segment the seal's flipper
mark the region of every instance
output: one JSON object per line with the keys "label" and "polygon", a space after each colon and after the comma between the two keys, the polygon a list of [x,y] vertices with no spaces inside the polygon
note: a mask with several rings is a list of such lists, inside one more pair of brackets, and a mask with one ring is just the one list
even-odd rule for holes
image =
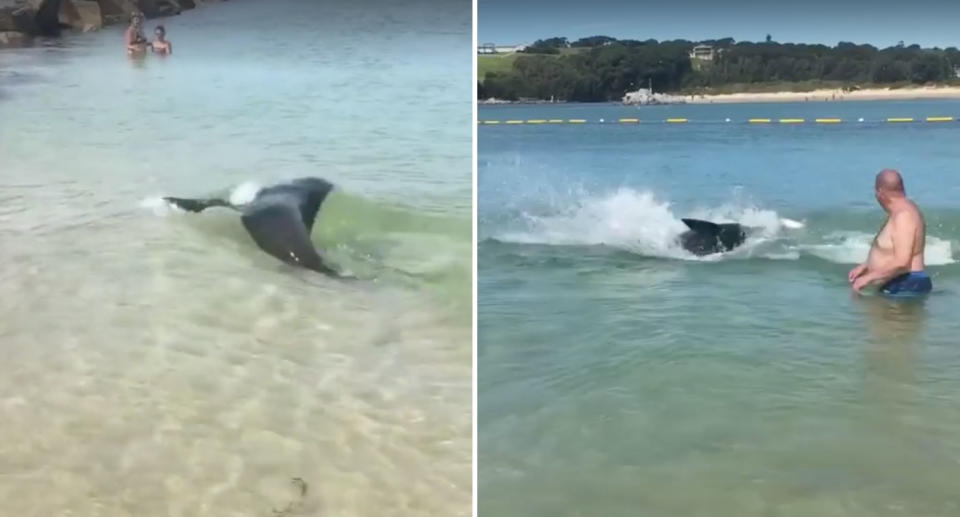
{"label": "seal's flipper", "polygon": [[291,183],[300,189],[301,195],[297,204],[300,212],[301,218],[308,232],[312,232],[312,227],[320,207],[334,187],[332,184],[320,178],[300,178]]}
{"label": "seal's flipper", "polygon": [[269,254],[285,262],[330,275],[338,276],[337,272],[326,266],[311,242],[309,229],[303,222],[301,214],[293,204],[262,204],[248,209],[241,217],[243,225],[260,248]]}
{"label": "seal's flipper", "polygon": [[184,210],[192,212],[200,212],[211,207],[224,207],[233,208],[233,206],[227,201],[220,199],[193,199],[170,197],[163,197],[164,201],[171,203]]}

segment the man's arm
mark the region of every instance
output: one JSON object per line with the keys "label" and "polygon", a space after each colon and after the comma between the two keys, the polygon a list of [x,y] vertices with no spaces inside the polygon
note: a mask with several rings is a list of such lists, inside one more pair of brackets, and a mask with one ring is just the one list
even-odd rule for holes
{"label": "man's arm", "polygon": [[878,282],[884,282],[895,276],[909,271],[910,261],[914,254],[915,233],[917,221],[913,213],[902,211],[891,217],[891,237],[893,245],[893,258],[883,266],[866,272],[854,283],[853,287],[856,291],[871,283]]}

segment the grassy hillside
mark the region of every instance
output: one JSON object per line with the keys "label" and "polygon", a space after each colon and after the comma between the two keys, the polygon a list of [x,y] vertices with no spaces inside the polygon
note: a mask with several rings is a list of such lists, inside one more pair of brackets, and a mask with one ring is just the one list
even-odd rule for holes
{"label": "grassy hillside", "polygon": [[[487,72],[495,72],[506,73],[511,71],[514,63],[519,56],[531,54],[513,53],[507,54],[479,55],[477,64],[479,81],[483,82]],[[565,48],[560,50],[560,54],[550,55],[554,57],[584,52],[590,49],[585,48]]]}
{"label": "grassy hillside", "polygon": [[514,62],[520,54],[514,53],[508,54],[486,55],[478,55],[477,68],[478,66],[478,79],[482,82],[487,72],[500,72],[505,73],[511,71]]}

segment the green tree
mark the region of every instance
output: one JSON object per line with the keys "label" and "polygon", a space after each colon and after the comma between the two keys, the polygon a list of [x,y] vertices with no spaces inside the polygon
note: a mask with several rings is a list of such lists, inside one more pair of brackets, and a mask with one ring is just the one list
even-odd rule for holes
{"label": "green tree", "polygon": [[617,41],[616,38],[605,36],[590,36],[575,41],[570,44],[571,47],[597,47],[612,43]]}
{"label": "green tree", "polygon": [[[568,46],[566,38],[539,39],[533,46],[534,50],[518,58],[509,72],[486,75],[483,85],[483,95],[507,99],[534,98],[582,101],[607,101],[620,99],[625,92],[646,86],[651,80],[657,92],[696,88],[777,82],[839,81],[847,85],[882,84],[910,81],[922,83],[950,80],[954,77],[953,67],[960,66],[960,52],[954,47],[943,49],[924,49],[917,45],[898,45],[880,50],[870,45],[842,42],[834,46],[770,42],[761,43],[737,42],[730,38],[701,41],[616,40],[602,35],[579,39],[572,45],[582,48],[581,52],[561,55],[560,49]],[[713,61],[701,63],[695,70],[688,54],[697,44],[706,44],[722,50]]]}

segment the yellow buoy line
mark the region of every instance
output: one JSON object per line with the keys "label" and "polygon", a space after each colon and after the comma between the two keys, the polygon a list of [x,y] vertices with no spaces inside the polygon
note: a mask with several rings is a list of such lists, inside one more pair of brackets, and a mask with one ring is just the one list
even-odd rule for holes
{"label": "yellow buoy line", "polygon": [[939,123],[960,121],[960,117],[945,116],[929,117],[892,117],[881,119],[866,119],[862,118],[852,119],[830,118],[750,118],[745,120],[735,120],[728,118],[721,120],[692,120],[685,118],[649,119],[634,118],[598,119],[594,120],[580,119],[518,119],[496,120],[477,120],[478,125],[528,125],[589,124],[654,124],[658,123],[677,124],[684,124],[688,123],[697,124],[735,123],[764,124],[832,124],[855,123]]}

